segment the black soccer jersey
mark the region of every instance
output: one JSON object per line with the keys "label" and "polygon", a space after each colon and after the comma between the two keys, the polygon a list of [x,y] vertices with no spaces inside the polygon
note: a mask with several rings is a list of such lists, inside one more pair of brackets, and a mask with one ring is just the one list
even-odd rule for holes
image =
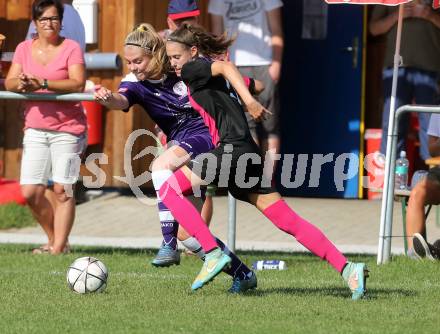
{"label": "black soccer jersey", "polygon": [[[218,159],[207,164],[203,154],[198,156],[190,162],[189,166],[193,172],[204,180],[208,179],[221,188],[226,186],[231,194],[236,198],[245,201],[249,201],[249,193],[266,194],[276,192],[271,186],[271,182],[264,179],[263,160],[258,147],[251,136],[244,112],[236,93],[227,80],[222,77],[212,77],[211,62],[203,58],[199,58],[186,64],[182,68],[182,78],[189,88],[190,101],[194,109],[200,113],[210,131],[214,143],[217,147],[209,152]],[[230,155],[229,169],[222,178],[223,164],[223,159]],[[250,153],[257,161],[250,159]]]}
{"label": "black soccer jersey", "polygon": [[210,130],[215,145],[222,143],[229,143],[233,144],[239,142],[253,142],[242,106],[237,94],[228,81],[221,76],[212,76],[211,67],[212,62],[204,58],[199,58],[195,60],[187,63],[182,68],[182,79],[188,86],[190,93],[190,101],[192,105],[201,115]]}

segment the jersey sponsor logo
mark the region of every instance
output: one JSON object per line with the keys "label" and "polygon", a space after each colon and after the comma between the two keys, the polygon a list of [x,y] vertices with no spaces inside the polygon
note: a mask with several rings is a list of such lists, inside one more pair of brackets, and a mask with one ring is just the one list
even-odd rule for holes
{"label": "jersey sponsor logo", "polygon": [[261,11],[261,4],[260,0],[244,0],[240,1],[226,1],[227,10],[226,13],[226,17],[230,20],[242,20],[249,17],[253,16]]}
{"label": "jersey sponsor logo", "polygon": [[182,98],[187,96],[187,87],[183,81],[178,81],[173,87],[173,92],[178,95]]}

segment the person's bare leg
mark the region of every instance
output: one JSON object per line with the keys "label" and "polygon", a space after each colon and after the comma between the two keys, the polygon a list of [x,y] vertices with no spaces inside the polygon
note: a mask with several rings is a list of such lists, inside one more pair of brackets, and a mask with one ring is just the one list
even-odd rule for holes
{"label": "person's bare leg", "polygon": [[349,262],[345,257],[325,235],[321,230],[298,215],[295,211],[291,209],[278,193],[264,194],[254,194],[248,195],[249,200],[278,228],[296,239],[301,244],[316,256],[326,261],[343,277],[352,293],[352,299],[356,300],[364,297],[366,290],[366,280],[368,276],[368,269],[364,263],[357,263]]}
{"label": "person's bare leg", "polygon": [[213,201],[212,194],[208,194],[207,192],[203,206],[201,211],[201,215],[203,219],[206,223],[209,228],[212,219],[213,213]]}
{"label": "person's bare leg", "polygon": [[278,136],[272,135],[268,135],[270,136],[266,139],[261,140],[262,145],[261,147],[263,155],[270,159],[270,162],[269,160],[270,165],[268,166],[272,166],[274,167],[270,170],[266,171],[266,173],[265,177],[271,179],[269,180],[273,181],[273,176],[276,169],[276,167],[277,161],[276,156],[279,152],[280,148],[280,140]]}
{"label": "person's bare leg", "polygon": [[249,201],[253,204],[279,229],[292,236],[301,244],[309,250],[315,255],[326,261],[336,269],[341,274],[347,262],[347,260],[343,255],[324,234],[321,230],[298,215],[295,211],[291,209],[278,193],[274,192],[269,194],[249,194]]}
{"label": "person's bare leg", "polygon": [[[234,279],[233,285],[229,291],[235,293],[242,292],[246,290],[255,288],[257,284],[255,274],[233,253],[228,248],[220,239],[214,237],[209,230],[202,218],[199,211],[187,198],[182,195],[191,191],[195,191],[198,186],[206,184],[196,175],[192,173],[188,167],[183,167],[172,175],[160,189],[159,193],[162,200],[170,209],[175,217],[197,242],[202,250],[207,255],[203,257],[204,264],[200,273],[197,277],[192,286],[193,291],[199,288],[205,283],[209,281],[223,270]],[[237,282],[240,282],[240,288],[235,287]],[[225,266],[229,263],[231,264],[226,269]],[[208,269],[208,264],[212,268]]]}
{"label": "person's bare leg", "polygon": [[56,196],[53,189],[48,187],[45,191],[45,196],[46,198],[50,203],[54,211],[55,211],[57,202]]}
{"label": "person's bare leg", "polygon": [[[163,241],[156,256],[152,261],[152,265],[158,267],[168,266],[180,263],[180,254],[177,250],[177,243],[179,226],[171,213],[158,197],[158,205],[159,217],[163,239]],[[190,160],[190,156],[186,150],[179,146],[171,146],[153,161],[151,169],[152,171],[152,179],[155,190],[158,192],[160,188],[167,179],[172,176],[173,172],[182,165],[186,164]],[[202,205],[200,198],[199,200],[199,205]]]}
{"label": "person's bare leg", "polygon": [[48,238],[48,245],[49,247],[53,244],[54,240],[54,214],[53,209],[49,201],[45,197],[44,195],[46,187],[45,185],[22,185],[21,188],[22,194],[31,210],[31,212],[34,217],[43,229],[46,234]]}
{"label": "person's bare leg", "polygon": [[[151,169],[152,171],[153,182],[156,189],[154,190],[158,191],[160,187],[166,179],[161,179],[160,182],[155,179],[156,172],[160,172],[167,171],[167,175],[171,176],[174,171],[183,165],[187,163],[190,159],[188,152],[182,148],[178,146],[172,146],[167,149],[159,156],[153,161]],[[174,229],[171,225],[170,219],[169,218],[165,226],[161,221],[162,231],[164,238],[165,242],[167,242],[167,237],[171,237]],[[160,205],[158,207],[159,213],[161,210]],[[167,209],[162,209],[163,212]]]}
{"label": "person's bare leg", "polygon": [[406,213],[406,230],[407,234],[408,248],[413,248],[412,238],[415,232],[425,236],[426,234],[425,205],[431,204],[440,204],[440,184],[436,181],[426,178],[419,182],[411,192]]}
{"label": "person's bare leg", "polygon": [[55,237],[53,245],[51,251],[52,254],[58,254],[62,253],[65,249],[68,242],[68,238],[72,228],[75,217],[75,207],[76,205],[74,197],[67,194],[63,185],[55,183],[54,186],[54,192],[56,196],[57,203],[54,218],[54,225]]}
{"label": "person's bare leg", "polygon": [[[53,190],[53,186],[51,187],[48,186],[45,191],[44,195],[47,200],[48,200],[52,207],[52,212],[54,213],[56,209],[56,198],[55,194]],[[52,246],[53,242],[50,243],[50,245],[49,242],[39,247],[42,250],[49,251],[49,250]],[[53,219],[52,217],[51,225],[52,225],[51,229],[53,230],[54,229],[53,224]]]}

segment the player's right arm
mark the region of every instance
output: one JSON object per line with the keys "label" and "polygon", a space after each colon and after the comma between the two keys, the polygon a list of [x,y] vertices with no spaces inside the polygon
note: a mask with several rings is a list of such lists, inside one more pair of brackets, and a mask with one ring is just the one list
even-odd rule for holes
{"label": "player's right arm", "polygon": [[113,109],[124,110],[129,108],[129,103],[127,98],[121,94],[112,92],[112,91],[104,87],[100,87],[94,94],[94,97],[97,102],[109,109]]}

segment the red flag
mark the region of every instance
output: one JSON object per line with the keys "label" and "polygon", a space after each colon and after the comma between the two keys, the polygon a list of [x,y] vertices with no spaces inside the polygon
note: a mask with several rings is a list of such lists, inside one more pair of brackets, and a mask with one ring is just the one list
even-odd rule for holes
{"label": "red flag", "polygon": [[[350,3],[351,4],[378,4],[391,6],[395,6],[401,4],[407,3],[413,0],[325,0],[327,3],[332,4]],[[440,0],[434,0],[434,2],[440,2]]]}

